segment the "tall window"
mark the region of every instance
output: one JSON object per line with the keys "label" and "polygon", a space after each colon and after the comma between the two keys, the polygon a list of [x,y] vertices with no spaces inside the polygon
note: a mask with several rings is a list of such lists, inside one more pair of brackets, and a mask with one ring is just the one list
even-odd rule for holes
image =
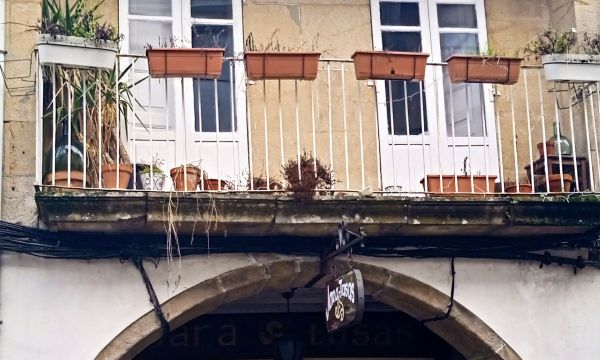
{"label": "tall window", "polygon": [[[234,12],[233,0],[121,0],[121,5],[128,13],[124,14],[126,19],[128,54],[143,54],[147,45],[158,47],[163,46],[191,47],[195,48],[208,47],[221,47],[226,49],[225,56],[231,58],[234,54],[234,24],[241,24],[241,21],[234,22]],[[192,89],[184,89],[186,99],[194,104],[194,127],[196,132],[230,132],[236,130],[232,93],[235,70],[235,66],[230,66],[229,61],[223,63],[222,76],[216,81],[194,79]],[[139,96],[153,111],[152,127],[173,128],[172,106],[165,103],[169,101],[169,87],[165,85],[165,80],[158,81],[152,80],[147,89],[141,89]],[[136,69],[138,73],[147,73],[147,64],[143,61]]]}
{"label": "tall window", "polygon": [[[476,54],[480,53],[484,30],[483,0],[373,0],[374,11],[380,23],[375,22],[375,45],[384,50],[430,52],[429,62],[443,63],[452,54]],[[465,137],[469,135],[474,136],[485,136],[483,89],[481,84],[450,84],[445,67],[442,81],[436,76],[438,86],[443,87],[443,97],[445,112],[445,125],[448,136]],[[428,131],[427,106],[437,106],[432,99],[425,99],[425,94],[419,95],[421,87],[432,86],[431,79],[422,85],[412,82],[392,81],[385,85],[389,134],[398,135],[419,135]],[[433,71],[441,71],[437,68]]]}

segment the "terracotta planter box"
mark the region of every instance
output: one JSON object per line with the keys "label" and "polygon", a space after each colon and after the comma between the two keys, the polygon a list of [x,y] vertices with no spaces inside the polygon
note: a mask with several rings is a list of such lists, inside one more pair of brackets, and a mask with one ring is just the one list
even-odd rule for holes
{"label": "terracotta planter box", "polygon": [[[212,191],[219,190],[229,190],[233,188],[231,184],[225,180],[221,180],[210,178],[204,180],[203,185],[203,189],[206,190],[214,190]],[[202,183],[201,185],[200,184],[202,190]],[[220,183],[220,188],[219,185],[219,181]]]}
{"label": "terracotta planter box", "polygon": [[223,56],[225,49],[221,48],[157,48],[155,49],[147,49],[146,54],[148,61],[149,72],[151,77],[161,78],[170,77],[190,77],[215,79],[220,77],[223,63]]}
{"label": "terracotta planter box", "polygon": [[117,183],[117,164],[104,164],[101,168],[103,187],[110,189],[126,189],[133,171],[133,168],[131,164],[119,164],[118,169],[119,178]]}
{"label": "terracotta planter box", "polygon": [[[471,187],[471,176],[463,175],[456,175],[458,193],[486,193],[488,192],[493,193],[496,176],[473,175],[473,190]],[[440,175],[427,175],[426,182],[427,180],[427,191],[431,193],[456,193],[455,183],[455,179],[454,175],[441,175],[442,180],[440,183]],[[421,180],[424,186],[424,180]]]}
{"label": "terracotta planter box", "polygon": [[200,176],[200,172],[198,168],[191,166],[181,166],[170,169],[170,175],[173,181],[174,187],[176,191],[196,191],[199,182]]}
{"label": "terracotta planter box", "polygon": [[70,182],[71,180],[70,186],[68,182],[69,175],[69,171],[56,171],[55,173],[51,173],[45,176],[44,184],[48,185],[52,185],[52,177],[54,174],[54,180],[55,186],[84,188],[83,177],[83,172],[79,171],[70,171]]}
{"label": "terracotta planter box", "polygon": [[493,83],[509,85],[517,83],[519,79],[520,69],[523,58],[501,57],[468,56],[460,55],[454,55],[447,59],[449,75],[451,83]]}
{"label": "terracotta planter box", "polygon": [[426,62],[430,54],[420,53],[402,52],[380,51],[356,51],[352,57],[354,64],[356,76],[357,80],[374,79],[416,81],[420,81],[424,79],[425,74]]}
{"label": "terracotta planter box", "polygon": [[527,194],[528,193],[532,193],[533,188],[531,184],[527,184],[525,183],[521,184],[521,182],[518,187],[515,183],[507,183],[505,186],[505,192],[508,193],[523,193]]}
{"label": "terracotta planter box", "polygon": [[[550,188],[549,191],[552,192],[563,192],[561,185],[561,175],[559,174],[551,174],[553,175],[549,175],[549,184]],[[564,192],[570,192],[571,186],[573,182],[573,177],[569,174],[563,174]]]}
{"label": "terracotta planter box", "polygon": [[318,64],[320,53],[316,52],[245,52],[245,58],[247,75],[250,80],[279,79],[312,80],[316,79],[318,71]]}

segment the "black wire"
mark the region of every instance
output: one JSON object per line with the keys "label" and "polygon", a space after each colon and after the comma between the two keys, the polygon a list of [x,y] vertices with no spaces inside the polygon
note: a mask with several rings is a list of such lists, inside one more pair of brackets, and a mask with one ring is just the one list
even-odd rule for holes
{"label": "black wire", "polygon": [[453,307],[454,303],[455,281],[455,274],[456,276],[455,267],[455,259],[454,256],[451,260],[451,277],[452,275],[451,285],[450,304],[447,306],[447,310],[445,314],[441,316],[438,315],[434,317],[421,320],[421,324],[424,324],[428,322],[432,322],[444,320],[449,317]]}

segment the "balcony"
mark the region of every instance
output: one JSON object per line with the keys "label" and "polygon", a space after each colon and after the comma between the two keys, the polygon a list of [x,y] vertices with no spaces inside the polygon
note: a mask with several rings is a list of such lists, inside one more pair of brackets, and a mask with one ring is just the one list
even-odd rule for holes
{"label": "balcony", "polygon": [[[587,234],[598,230],[600,167],[598,144],[600,97],[597,83],[546,82],[540,66],[523,65],[519,82],[514,85],[450,84],[446,64],[428,64],[424,82],[356,80],[352,60],[321,59],[316,81],[280,80],[247,80],[243,59],[224,59],[222,77],[214,80],[183,78],[149,78],[144,56],[119,55],[116,71],[77,70],[51,66],[40,67],[41,78],[38,85],[38,126],[37,201],[41,220],[53,230],[116,233],[164,234],[166,224],[176,223],[180,234],[191,234],[201,225],[214,235],[324,237],[332,235],[341,220],[364,226],[369,236],[459,236],[504,237]],[[290,191],[302,178],[327,174],[317,190],[305,192]],[[131,168],[131,175],[116,172],[111,186],[102,174],[105,163],[114,163],[114,169]],[[555,133],[567,140],[539,147]],[[179,190],[170,175],[181,176]],[[199,170],[183,171],[185,165],[192,165]]]}

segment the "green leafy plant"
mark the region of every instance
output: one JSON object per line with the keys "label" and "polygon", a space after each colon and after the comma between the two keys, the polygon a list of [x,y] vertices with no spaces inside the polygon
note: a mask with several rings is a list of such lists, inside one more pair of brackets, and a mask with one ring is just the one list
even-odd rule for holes
{"label": "green leafy plant", "polygon": [[63,8],[60,0],[42,0],[41,4],[42,10],[42,16],[38,31],[42,34],[48,34],[54,37],[61,35],[66,36],[74,36],[97,41],[113,41],[118,42],[122,37],[112,25],[100,22],[101,16],[96,13],[105,0],[100,1],[91,7],[88,7],[85,0],[76,0],[71,6],[69,0],[65,0],[65,7]]}
{"label": "green leafy plant", "polygon": [[577,48],[577,33],[572,31],[566,32],[559,32],[551,29],[547,29],[528,44],[523,50],[526,55],[534,56],[537,58],[544,55],[553,54],[563,54],[575,52]]}
{"label": "green leafy plant", "polygon": [[150,174],[152,173],[156,175],[157,174],[164,174],[164,172],[161,168],[161,166],[164,166],[164,160],[160,159],[155,156],[153,156],[152,164],[141,164],[139,165],[144,165],[143,169],[141,170],[141,174]]}

